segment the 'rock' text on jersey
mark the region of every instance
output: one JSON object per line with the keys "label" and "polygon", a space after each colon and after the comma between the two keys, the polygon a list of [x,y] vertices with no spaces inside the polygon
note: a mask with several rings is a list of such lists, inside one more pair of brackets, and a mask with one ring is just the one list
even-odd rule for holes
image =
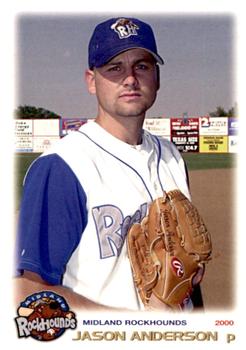
{"label": "'rock' text on jersey", "polygon": [[98,238],[100,257],[102,259],[111,257],[115,256],[119,256],[121,250],[127,233],[130,227],[135,223],[140,223],[142,219],[146,216],[147,212],[147,203],[143,203],[140,207],[132,216],[127,216],[124,218],[122,211],[117,207],[113,205],[105,205],[99,206],[92,208],[92,213],[96,228]]}

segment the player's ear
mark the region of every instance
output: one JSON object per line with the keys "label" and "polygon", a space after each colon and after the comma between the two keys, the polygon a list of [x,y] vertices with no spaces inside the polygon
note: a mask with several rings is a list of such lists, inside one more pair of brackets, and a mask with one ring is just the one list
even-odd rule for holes
{"label": "player's ear", "polygon": [[157,80],[157,90],[159,90],[160,86],[160,68],[158,64],[156,64],[156,68]]}
{"label": "player's ear", "polygon": [[93,70],[87,69],[85,72],[85,79],[87,84],[87,88],[90,94],[96,94],[95,79],[95,74]]}

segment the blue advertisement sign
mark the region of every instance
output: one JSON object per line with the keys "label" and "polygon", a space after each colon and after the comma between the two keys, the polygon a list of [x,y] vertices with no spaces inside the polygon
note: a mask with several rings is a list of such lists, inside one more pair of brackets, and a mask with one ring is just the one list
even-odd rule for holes
{"label": "blue advertisement sign", "polygon": [[228,134],[229,136],[233,135],[237,135],[238,134],[238,130],[239,126],[238,118],[228,118]]}

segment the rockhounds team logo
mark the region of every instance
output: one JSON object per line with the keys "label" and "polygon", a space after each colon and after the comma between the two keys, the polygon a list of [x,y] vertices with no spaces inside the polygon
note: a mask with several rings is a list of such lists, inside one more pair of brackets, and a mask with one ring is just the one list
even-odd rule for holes
{"label": "rockhounds team logo", "polygon": [[138,35],[137,31],[139,28],[137,25],[130,20],[123,18],[119,18],[112,26],[111,24],[111,29],[113,29],[118,35],[120,39],[122,39],[130,37],[132,35]]}
{"label": "rockhounds team logo", "polygon": [[59,337],[68,329],[75,329],[77,325],[77,321],[75,317],[75,313],[69,310],[69,307],[65,299],[59,295],[51,291],[43,291],[38,293],[30,295],[21,303],[17,310],[18,317],[15,318],[19,338],[24,338],[31,337],[37,340],[44,341],[48,341],[53,340]]}

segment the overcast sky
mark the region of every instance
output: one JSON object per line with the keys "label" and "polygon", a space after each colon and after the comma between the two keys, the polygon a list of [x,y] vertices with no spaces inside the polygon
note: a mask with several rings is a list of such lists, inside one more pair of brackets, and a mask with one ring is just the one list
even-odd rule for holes
{"label": "overcast sky", "polygon": [[[161,86],[156,103],[148,113],[148,116],[178,116],[186,112],[191,116],[198,115],[205,115],[220,106],[229,109],[237,102],[234,95],[235,73],[235,35],[236,21],[233,15],[200,15],[155,15],[119,13],[119,16],[134,16],[148,22],[154,30],[160,55],[165,59],[165,65],[161,67]],[[97,16],[63,14],[55,16],[42,15],[19,15],[16,19],[16,70],[17,74],[16,85],[17,90],[16,106],[25,104],[46,108],[64,117],[95,117],[97,110],[95,97],[90,95],[87,91],[84,80],[84,72],[87,67],[87,48],[90,36],[96,24],[112,16],[96,15]]]}

